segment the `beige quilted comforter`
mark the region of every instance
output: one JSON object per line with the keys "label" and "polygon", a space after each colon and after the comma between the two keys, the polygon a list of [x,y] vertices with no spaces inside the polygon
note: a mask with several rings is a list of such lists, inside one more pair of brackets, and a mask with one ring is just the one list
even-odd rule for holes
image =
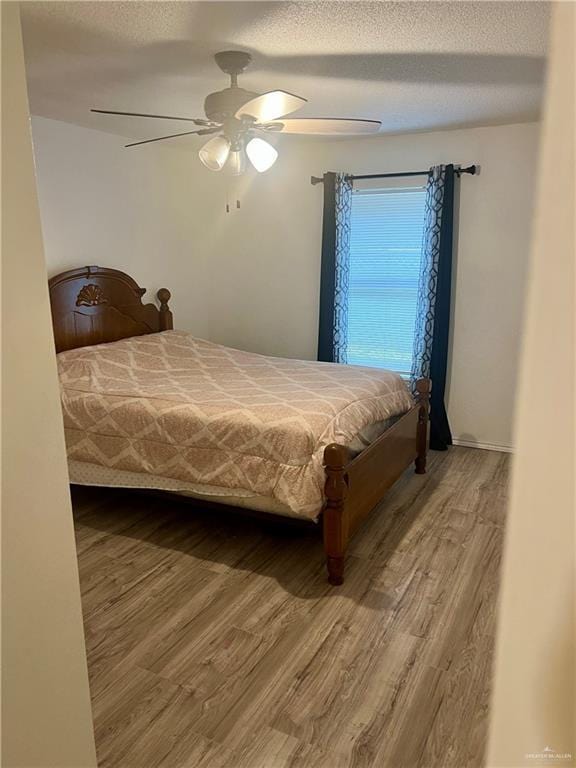
{"label": "beige quilted comforter", "polygon": [[268,357],[224,347],[178,331],[168,331],[59,353],[58,361],[68,456],[70,460],[233,490],[241,489],[278,500],[299,515],[315,518],[321,510],[323,495],[322,449],[332,441],[347,445],[363,427],[409,410],[413,401],[403,380],[391,372],[370,368]]}

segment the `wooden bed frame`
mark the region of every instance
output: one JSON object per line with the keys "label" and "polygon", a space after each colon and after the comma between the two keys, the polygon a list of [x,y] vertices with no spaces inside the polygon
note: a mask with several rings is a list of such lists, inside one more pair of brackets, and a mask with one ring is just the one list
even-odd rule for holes
{"label": "wooden bed frame", "polygon": [[[323,534],[329,581],[333,585],[343,584],[345,553],[350,538],[387,491],[414,460],[416,473],[423,474],[426,470],[426,458],[430,379],[421,379],[416,382],[417,397],[415,405],[368,447],[353,459],[345,446],[334,443],[325,447],[324,460],[326,477],[323,516]],[[173,329],[173,319],[168,304],[172,294],[165,288],[158,290],[159,309],[153,304],[142,304],[142,297],[145,292],[130,276],[118,270],[93,266],[88,266],[62,273],[49,279],[49,288],[56,352]]]}

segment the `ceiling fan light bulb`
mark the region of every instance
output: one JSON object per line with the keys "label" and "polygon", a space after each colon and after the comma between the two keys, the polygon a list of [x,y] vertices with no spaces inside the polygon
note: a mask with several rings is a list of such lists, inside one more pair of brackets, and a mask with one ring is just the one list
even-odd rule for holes
{"label": "ceiling fan light bulb", "polygon": [[256,170],[261,173],[267,171],[275,162],[278,156],[278,152],[271,144],[260,138],[253,138],[248,143],[246,149],[247,154],[250,161]]}
{"label": "ceiling fan light bulb", "polygon": [[199,157],[202,163],[209,169],[213,171],[221,171],[228,159],[230,152],[230,141],[223,136],[218,136],[209,140],[199,151]]}

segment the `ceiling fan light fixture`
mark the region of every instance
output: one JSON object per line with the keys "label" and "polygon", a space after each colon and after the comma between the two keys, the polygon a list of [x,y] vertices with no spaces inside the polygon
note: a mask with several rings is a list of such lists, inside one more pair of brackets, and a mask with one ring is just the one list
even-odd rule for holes
{"label": "ceiling fan light fixture", "polygon": [[269,170],[276,161],[278,156],[278,152],[271,144],[260,138],[256,137],[251,139],[248,143],[246,148],[246,152],[250,161],[256,170],[260,173]]}
{"label": "ceiling fan light fixture", "polygon": [[223,136],[216,136],[208,141],[199,151],[199,157],[201,161],[209,170],[216,171],[221,171],[228,159],[230,154],[231,144],[229,140]]}

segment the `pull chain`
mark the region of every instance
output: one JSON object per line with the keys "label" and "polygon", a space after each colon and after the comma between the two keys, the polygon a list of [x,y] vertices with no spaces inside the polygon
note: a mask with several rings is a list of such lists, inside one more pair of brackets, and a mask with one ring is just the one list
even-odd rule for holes
{"label": "pull chain", "polygon": [[[225,209],[227,214],[231,212],[230,197],[230,189],[234,182],[231,180],[226,184],[225,205]],[[236,209],[240,209],[241,207],[240,201],[238,197],[236,197],[235,206]]]}

